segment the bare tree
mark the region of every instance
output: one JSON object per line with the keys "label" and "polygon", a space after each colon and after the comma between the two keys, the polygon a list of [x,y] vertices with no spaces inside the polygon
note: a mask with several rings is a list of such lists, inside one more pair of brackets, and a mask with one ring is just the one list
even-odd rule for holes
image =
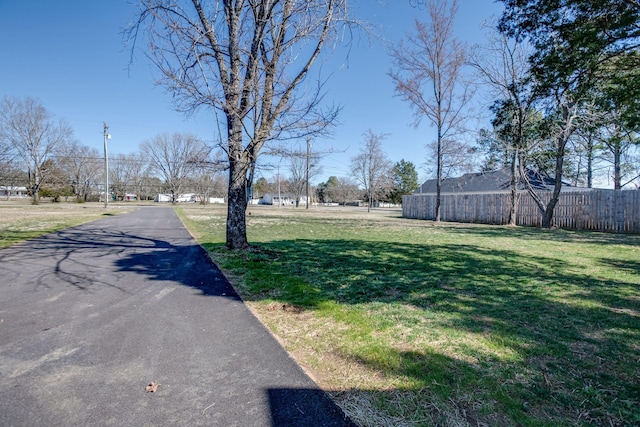
{"label": "bare tree", "polygon": [[[308,140],[307,145],[308,149],[299,149],[289,155],[289,163],[290,178],[289,183],[296,199],[296,206],[298,206],[302,195],[307,193],[308,186],[311,179],[315,177],[323,171],[319,162],[319,155],[311,151],[310,143]],[[310,201],[310,194],[305,204],[308,208]]]}
{"label": "bare tree", "polygon": [[295,199],[295,205],[298,206],[301,198],[305,191],[306,183],[306,165],[307,163],[305,158],[300,156],[301,157],[290,157],[289,162],[290,179],[289,181],[290,187],[293,191]]}
{"label": "bare tree", "polygon": [[41,168],[41,176],[46,177],[41,182],[39,192],[41,197],[47,197],[53,201],[58,203],[63,196],[66,200],[70,196],[74,195],[72,187],[65,169],[61,165],[58,158],[53,155],[45,161]]}
{"label": "bare tree", "polygon": [[227,195],[228,181],[227,175],[219,174],[213,178],[210,195],[213,197],[223,198]]}
{"label": "bare tree", "polygon": [[212,155],[211,151],[202,151],[201,157],[195,158],[190,161],[192,164],[192,186],[198,195],[201,204],[207,204],[213,190],[219,182],[217,178],[224,170],[223,166],[225,163],[221,158],[219,153]]}
{"label": "bare tree", "polygon": [[175,133],[171,135],[167,134],[161,134],[143,143],[141,147],[143,151],[149,156],[150,166],[153,171],[162,179],[171,193],[173,203],[175,203],[181,192],[186,181],[190,178],[194,168],[194,159],[205,158],[207,157],[209,149],[203,142],[193,135],[189,134]]}
{"label": "bare tree", "polygon": [[490,28],[486,44],[476,46],[469,62],[476,70],[480,80],[487,85],[489,92],[495,100],[492,110],[494,114],[493,124],[496,138],[510,160],[508,164],[511,176],[510,183],[511,196],[509,221],[510,225],[516,225],[518,200],[518,186],[521,181],[521,166],[526,163],[525,158],[529,150],[536,144],[531,129],[539,118],[539,114],[533,107],[536,100],[535,83],[531,76],[529,58],[533,51],[530,45],[523,40],[511,39],[494,28]]}
{"label": "bare tree", "polygon": [[0,139],[0,165],[9,164],[15,155],[15,151],[12,144],[3,135]]}
{"label": "bare tree", "polygon": [[622,187],[627,186],[635,188],[636,190],[640,190],[640,147],[636,146],[634,152],[630,154],[630,158],[629,169],[630,175],[628,180],[622,184]]}
{"label": "bare tree", "polygon": [[110,190],[115,195],[117,200],[123,200],[129,194],[135,194],[139,201],[148,196],[148,194],[144,194],[147,186],[150,172],[150,159],[148,153],[135,152],[127,154],[119,153],[110,158],[109,178]]}
{"label": "bare tree", "polygon": [[0,185],[5,186],[7,199],[9,199],[14,189],[20,185],[22,185],[25,180],[23,176],[24,174],[20,169],[18,164],[15,161],[16,154],[12,144],[0,134]]}
{"label": "bare tree", "polygon": [[[442,157],[441,172],[442,179],[444,179],[458,175],[473,172],[476,166],[476,154],[473,149],[465,142],[458,140],[444,140],[440,148]],[[438,145],[436,140],[431,143],[427,144],[426,148],[430,158],[436,158]],[[430,175],[434,175],[434,170],[427,165],[425,172]]]}
{"label": "bare tree", "polygon": [[385,134],[374,134],[370,129],[363,135],[365,144],[361,149],[359,154],[351,159],[351,167],[354,178],[364,188],[367,198],[369,212],[374,202],[384,196],[389,191],[392,186],[392,182],[391,174],[393,165],[382,150],[382,142],[386,136]]}
{"label": "bare tree", "polygon": [[542,215],[542,226],[546,228],[552,227],[554,211],[559,199],[563,183],[567,148],[572,136],[578,127],[580,119],[580,106],[584,101],[580,94],[574,93],[572,87],[560,85],[552,89],[552,94],[547,98],[549,115],[546,119],[549,127],[550,142],[552,142],[554,170],[553,174],[554,186],[549,200],[546,204],[526,179],[525,181],[528,191],[534,200]]}
{"label": "bare tree", "polygon": [[345,205],[346,203],[357,200],[360,193],[358,186],[354,180],[348,177],[338,177],[333,184],[328,186],[326,190],[328,198],[333,202]]}
{"label": "bare tree", "polygon": [[105,193],[108,197],[115,196],[115,200],[123,200],[125,196],[129,191],[128,185],[127,168],[127,156],[121,153],[110,156],[109,163],[109,184],[110,188],[106,189]]}
{"label": "bare tree", "polygon": [[103,172],[99,151],[95,148],[82,145],[76,141],[72,141],[61,145],[56,149],[56,154],[59,167],[66,172],[66,180],[70,184],[77,201],[86,201],[94,188],[94,185]]}
{"label": "bare tree", "polygon": [[597,164],[598,158],[597,154],[600,148],[599,139],[599,135],[601,131],[597,126],[583,126],[576,130],[575,136],[572,140],[574,156],[576,160],[576,165],[575,174],[572,180],[572,184],[576,186],[582,184],[589,188],[593,188],[594,174],[598,168]]}
{"label": "bare tree", "polygon": [[637,135],[627,129],[624,125],[621,120],[616,120],[616,112],[612,112],[612,118],[611,122],[604,126],[601,140],[605,148],[605,157],[613,167],[613,174],[614,190],[621,190],[623,187],[623,183],[627,184],[632,181],[625,182],[633,172],[632,160],[633,148],[637,147],[638,141]]}
{"label": "bare tree", "polygon": [[48,167],[47,161],[53,155],[55,147],[72,138],[73,132],[67,123],[62,120],[55,122],[52,116],[37,99],[27,97],[23,99],[5,97],[0,105],[0,140],[8,141],[14,149],[16,154],[24,163],[28,173],[29,190],[32,196],[32,203],[38,204],[39,202],[41,184],[47,179],[47,173],[53,172],[53,168]]}
{"label": "bare tree", "polygon": [[14,161],[10,160],[0,163],[0,183],[6,187],[6,192],[7,200],[18,191],[21,186],[24,186],[27,181],[27,173],[20,167],[21,165]]}
{"label": "bare tree", "polygon": [[[517,211],[518,185],[522,181],[539,209],[543,219],[543,226],[551,227],[553,214],[561,189],[566,157],[567,146],[578,126],[581,106],[584,102],[584,96],[576,93],[571,84],[559,84],[554,87],[547,85],[539,76],[534,74],[531,65],[531,59],[534,52],[533,48],[519,37],[509,39],[506,34],[489,36],[490,43],[475,50],[480,54],[473,58],[472,63],[485,83],[488,83],[497,99],[492,107],[494,134],[510,157],[511,179],[511,196],[510,224],[516,224]],[[540,196],[537,189],[526,179],[529,175],[525,170],[529,163],[535,164],[539,174],[553,176],[555,182],[550,199],[547,203]]]}
{"label": "bare tree", "polygon": [[135,194],[138,200],[143,200],[145,197],[145,188],[150,172],[150,165],[148,157],[143,152],[136,152],[125,155],[124,162],[125,177],[128,191],[129,191]]}
{"label": "bare tree", "polygon": [[414,109],[416,127],[425,116],[437,128],[436,151],[436,195],[435,220],[440,222],[440,198],[443,162],[443,146],[449,141],[453,141],[460,132],[466,119],[462,112],[467,107],[473,92],[471,85],[463,80],[462,70],[465,64],[465,48],[454,36],[454,20],[458,9],[457,0],[434,0],[425,4],[429,19],[425,22],[415,21],[415,34],[406,34],[406,40],[390,50],[396,68],[389,73],[396,86],[396,94],[409,103]]}
{"label": "bare tree", "polygon": [[142,184],[141,191],[141,200],[153,200],[158,194],[162,192],[165,186],[161,179],[151,174],[153,173],[149,167],[146,173]]}
{"label": "bare tree", "polygon": [[249,246],[246,235],[246,212],[248,191],[256,161],[265,143],[269,140],[295,130],[308,134],[325,128],[335,115],[335,110],[324,113],[319,109],[321,84],[310,94],[299,93],[310,69],[347,16],[347,0],[312,0],[303,2],[292,0],[224,0],[170,2],[166,0],[140,0],[141,10],[138,20],[129,33],[133,40],[146,29],[149,57],[162,73],[162,82],[173,94],[179,109],[190,112],[204,105],[223,115],[221,122],[226,128],[226,151],[229,169],[228,210],[226,246],[232,249],[243,249]]}

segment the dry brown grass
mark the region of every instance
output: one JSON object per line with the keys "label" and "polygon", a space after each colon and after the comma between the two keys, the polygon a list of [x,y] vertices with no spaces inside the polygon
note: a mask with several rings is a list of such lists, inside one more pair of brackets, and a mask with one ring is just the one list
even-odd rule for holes
{"label": "dry brown grass", "polygon": [[55,203],[44,201],[38,205],[32,205],[29,199],[13,199],[11,200],[0,200],[0,247],[12,245],[28,239],[93,220],[109,215],[130,211],[132,206],[111,204],[106,210],[102,204],[94,203]]}

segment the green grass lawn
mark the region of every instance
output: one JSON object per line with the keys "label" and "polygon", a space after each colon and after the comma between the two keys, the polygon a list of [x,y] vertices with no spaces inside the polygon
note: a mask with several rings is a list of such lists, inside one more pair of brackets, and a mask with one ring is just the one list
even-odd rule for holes
{"label": "green grass lawn", "polygon": [[248,221],[248,235],[256,250],[246,254],[224,250],[225,211],[194,206],[180,209],[181,217],[219,265],[229,273],[243,297],[294,356],[360,425],[461,425],[522,426],[597,425],[627,426],[640,424],[640,236],[456,224],[436,225],[432,222],[401,219],[398,212],[369,214],[347,210],[313,211],[252,208]]}

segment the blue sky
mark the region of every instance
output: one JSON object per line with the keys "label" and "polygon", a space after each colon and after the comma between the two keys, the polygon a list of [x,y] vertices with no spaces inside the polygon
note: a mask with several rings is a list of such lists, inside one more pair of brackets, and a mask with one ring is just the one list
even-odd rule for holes
{"label": "blue sky", "polygon": [[[0,96],[35,97],[56,117],[65,119],[73,128],[75,137],[80,143],[102,150],[102,121],[108,122],[112,138],[109,142],[110,153],[126,153],[137,151],[141,142],[163,132],[192,132],[208,142],[218,137],[213,113],[203,111],[191,118],[173,110],[170,94],[153,84],[155,71],[142,54],[137,54],[132,68],[128,68],[130,53],[124,45],[122,31],[136,15],[135,1],[121,0],[0,0]],[[357,154],[363,133],[369,129],[376,133],[389,134],[384,143],[385,152],[392,161],[410,160],[421,170],[426,158],[425,144],[435,139],[434,129],[426,121],[417,129],[412,126],[413,116],[410,107],[394,96],[393,84],[387,74],[391,66],[385,43],[396,42],[412,29],[414,18],[425,19],[426,11],[410,6],[409,0],[354,0],[352,14],[380,26],[383,40],[354,39],[348,58],[346,50],[336,50],[332,59],[322,64],[323,74],[331,73],[326,100],[343,106],[340,123],[330,140],[314,140],[313,147],[319,151],[336,151],[322,158],[323,173],[316,178],[314,183],[326,180],[329,175],[348,176],[350,158]],[[482,42],[482,22],[500,14],[503,6],[493,0],[459,0],[459,12],[456,19],[457,37],[470,44]],[[276,173],[265,164],[261,172],[267,179]]]}

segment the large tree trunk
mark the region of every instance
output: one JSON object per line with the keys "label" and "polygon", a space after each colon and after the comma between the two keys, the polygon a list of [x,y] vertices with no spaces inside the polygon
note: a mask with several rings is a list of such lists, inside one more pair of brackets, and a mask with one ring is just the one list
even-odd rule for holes
{"label": "large tree trunk", "polygon": [[246,217],[247,197],[246,176],[247,170],[246,166],[233,160],[230,164],[228,198],[228,209],[226,233],[226,244],[227,248],[235,250],[249,248],[246,232]]}
{"label": "large tree trunk", "polygon": [[594,148],[592,140],[590,136],[587,147],[587,187],[592,189],[593,177],[593,170],[594,152]]}
{"label": "large tree trunk", "polygon": [[[559,197],[561,190],[561,182],[557,179],[562,179],[562,174],[558,175],[556,165],[556,181],[552,195],[551,199],[547,205],[543,215],[543,221],[542,226],[545,228],[551,228],[553,225],[553,218],[555,207],[558,203]],[[563,163],[563,159],[557,159],[556,164]]]}
{"label": "large tree trunk", "polygon": [[556,151],[555,182],[551,198],[547,204],[540,198],[527,178],[521,164],[521,176],[525,177],[525,183],[528,191],[538,207],[542,215],[542,227],[551,228],[553,224],[553,217],[555,208],[558,202],[562,187],[563,169],[566,145],[573,130],[572,119],[569,115],[569,107],[562,106],[563,122],[563,127],[556,139]]}
{"label": "large tree trunk", "polygon": [[41,182],[40,173],[37,167],[34,170],[33,174],[32,197],[32,202],[30,202],[34,205],[38,205],[40,201],[39,191]]}
{"label": "large tree trunk", "polygon": [[564,162],[566,145],[572,130],[572,126],[569,107],[563,105],[562,110],[562,130],[556,140],[557,147],[555,171],[555,180],[554,187],[551,199],[547,205],[543,215],[543,227],[548,228],[552,227],[553,223],[553,218],[555,207],[558,202],[562,186],[563,172],[563,166]]}
{"label": "large tree trunk", "polygon": [[511,171],[511,183],[510,181],[511,193],[510,207],[509,218],[509,225],[513,226],[517,225],[517,211],[519,195],[518,193],[519,171],[518,161],[519,159],[519,149],[514,149],[512,158]]}
{"label": "large tree trunk", "polygon": [[621,143],[617,139],[614,143],[613,151],[614,157],[614,190],[621,190],[622,186],[621,175]]}
{"label": "large tree trunk", "polygon": [[228,146],[229,168],[228,207],[226,234],[226,248],[234,250],[241,250],[249,247],[246,232],[247,183],[247,176],[250,166],[248,156],[244,151],[243,145],[242,122],[240,118],[234,119],[228,116]]}

